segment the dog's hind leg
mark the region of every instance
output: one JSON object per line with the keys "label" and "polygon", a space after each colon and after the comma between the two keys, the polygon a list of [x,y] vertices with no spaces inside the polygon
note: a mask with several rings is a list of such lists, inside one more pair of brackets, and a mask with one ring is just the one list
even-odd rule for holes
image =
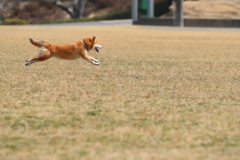
{"label": "dog's hind leg", "polygon": [[26,62],[25,66],[28,66],[33,63],[37,62],[44,61],[52,57],[51,53],[50,52],[50,51],[45,48],[41,49],[39,54],[37,58],[34,58],[26,60],[27,64]]}

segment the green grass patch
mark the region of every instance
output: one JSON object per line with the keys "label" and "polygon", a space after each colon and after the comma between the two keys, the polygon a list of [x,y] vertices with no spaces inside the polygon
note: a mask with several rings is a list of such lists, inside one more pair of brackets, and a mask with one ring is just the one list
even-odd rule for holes
{"label": "green grass patch", "polygon": [[5,24],[8,25],[23,25],[28,24],[26,20],[14,18],[10,19],[8,17],[5,21]]}

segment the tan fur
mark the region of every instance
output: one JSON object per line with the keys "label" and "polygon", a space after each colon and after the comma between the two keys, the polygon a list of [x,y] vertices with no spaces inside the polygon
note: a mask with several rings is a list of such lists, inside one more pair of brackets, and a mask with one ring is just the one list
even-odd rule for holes
{"label": "tan fur", "polygon": [[[92,64],[99,65],[100,63],[98,60],[92,57],[87,55],[88,52],[87,49],[90,51],[90,50],[95,49],[98,53],[98,49],[102,48],[104,48],[97,43],[95,35],[91,38],[87,38],[83,39],[84,42],[78,41],[78,42],[62,45],[54,45],[40,40],[32,39],[30,37],[30,42],[34,45],[38,47],[43,47],[40,51],[40,52],[37,58],[34,58],[26,60],[26,66],[27,66],[33,63],[46,60],[52,57],[56,57],[62,59],[70,60],[74,60],[80,58],[80,57],[92,63]],[[92,47],[96,46],[95,47],[95,48]]]}

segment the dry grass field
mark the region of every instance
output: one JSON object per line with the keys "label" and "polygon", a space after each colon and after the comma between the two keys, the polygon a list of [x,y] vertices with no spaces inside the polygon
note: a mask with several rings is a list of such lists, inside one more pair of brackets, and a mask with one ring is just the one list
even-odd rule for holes
{"label": "dry grass field", "polygon": [[[1,26],[0,47],[0,160],[7,160],[112,160],[196,160],[238,160],[240,155],[240,32],[171,31],[137,26],[53,27],[21,26]],[[55,58],[26,67],[24,59],[35,57],[40,50],[29,43],[28,37],[44,40],[56,44],[64,44],[81,40],[94,35],[97,36],[100,44],[105,47],[99,53],[91,52],[90,54],[101,62],[101,66],[95,66],[81,59],[73,61],[60,60]]]}

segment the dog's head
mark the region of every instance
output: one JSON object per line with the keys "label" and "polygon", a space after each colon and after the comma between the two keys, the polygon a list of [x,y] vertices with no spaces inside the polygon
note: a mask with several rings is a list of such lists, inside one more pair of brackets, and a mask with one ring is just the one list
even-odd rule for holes
{"label": "dog's head", "polygon": [[99,44],[98,43],[97,39],[96,41],[96,36],[91,37],[93,38],[85,38],[84,41],[88,46],[89,50],[93,49],[97,52],[99,52],[99,48],[100,49],[104,48]]}

